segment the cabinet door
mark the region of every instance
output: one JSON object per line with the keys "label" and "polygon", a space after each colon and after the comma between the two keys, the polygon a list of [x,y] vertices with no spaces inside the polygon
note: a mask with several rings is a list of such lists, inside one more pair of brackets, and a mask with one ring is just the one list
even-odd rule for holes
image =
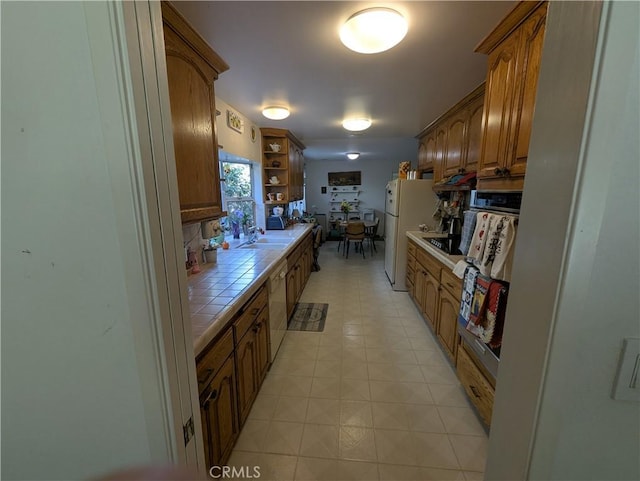
{"label": "cabinet door", "polygon": [[459,301],[445,289],[441,289],[439,293],[439,306],[438,310],[439,314],[438,332],[438,336],[447,353],[455,362],[457,347],[457,320],[459,309]]}
{"label": "cabinet door", "polygon": [[438,322],[438,316],[439,282],[428,272],[425,277],[424,294],[424,305],[423,312],[430,322],[435,332],[437,332]]}
{"label": "cabinet door", "polygon": [[520,56],[522,60],[519,62],[522,67],[518,76],[518,85],[515,111],[514,115],[515,141],[515,152],[509,162],[505,165],[509,170],[511,176],[525,175],[531,129],[535,106],[538,77],[541,59],[545,27],[547,3],[538,8],[523,24],[520,28],[522,33]]}
{"label": "cabinet door", "polygon": [[501,176],[498,170],[503,168],[513,145],[513,134],[511,130],[514,105],[514,91],[517,73],[517,61],[520,42],[521,32],[517,30],[489,55],[485,95],[483,121],[483,137],[481,157],[478,172],[478,178],[495,177]]}
{"label": "cabinet door", "polygon": [[467,351],[464,344],[459,347],[456,369],[459,379],[469,398],[476,407],[481,417],[486,424],[490,425],[491,421],[495,392],[492,386],[476,365]]}
{"label": "cabinet door", "polygon": [[240,424],[242,427],[247,417],[256,394],[259,383],[256,367],[258,364],[257,356],[256,333],[250,328],[244,336],[236,346],[236,363],[238,394],[238,405]]}
{"label": "cabinet door", "polygon": [[295,265],[290,267],[286,275],[286,289],[287,311],[287,319],[290,319],[296,304],[297,300],[297,281],[295,269]]}
{"label": "cabinet door", "polygon": [[444,177],[444,161],[446,153],[446,138],[447,132],[443,126],[439,126],[436,130],[435,139],[434,166],[434,182],[438,182],[440,180]]}
{"label": "cabinet door", "polygon": [[471,103],[468,109],[467,140],[467,151],[465,157],[465,163],[464,167],[466,172],[477,172],[481,152],[482,132],[482,120],[484,104],[484,94]]}
{"label": "cabinet door", "polygon": [[418,148],[418,170],[423,171],[427,171],[427,155],[426,140],[420,138]]}
{"label": "cabinet door", "polygon": [[205,452],[207,467],[214,465],[220,465],[225,463],[229,456],[239,432],[237,410],[236,385],[236,379],[233,359],[230,355],[218,373],[211,382],[201,405],[201,414]]}
{"label": "cabinet door", "polygon": [[455,114],[446,122],[447,134],[446,150],[444,156],[444,161],[443,178],[458,173],[463,167],[463,160],[465,140],[465,128],[467,121],[468,113],[466,109],[463,109]]}
{"label": "cabinet door", "polygon": [[424,312],[425,285],[426,277],[427,273],[423,266],[417,263],[415,268],[414,285],[414,299],[416,303],[419,307],[422,312]]}
{"label": "cabinet door", "polygon": [[165,40],[167,69],[177,178],[182,222],[187,223],[222,217],[222,209],[218,167],[218,150],[215,127],[215,104],[214,83],[217,73],[209,64],[170,28],[165,26]]}
{"label": "cabinet door", "polygon": [[257,364],[256,368],[258,376],[258,384],[260,386],[265,377],[268,369],[271,356],[270,353],[270,338],[269,311],[267,306],[262,311],[257,320],[255,326],[257,352],[256,361],[257,359]]}

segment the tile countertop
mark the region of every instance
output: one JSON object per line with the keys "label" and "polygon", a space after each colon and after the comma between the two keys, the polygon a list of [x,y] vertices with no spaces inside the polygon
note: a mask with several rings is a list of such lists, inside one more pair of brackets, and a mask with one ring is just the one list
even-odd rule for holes
{"label": "tile countertop", "polygon": [[239,240],[227,239],[230,244],[229,250],[217,249],[217,263],[202,265],[200,273],[190,275],[187,280],[187,288],[191,318],[194,352],[196,357],[227,324],[243,305],[268,278],[272,270],[293,250],[295,245],[312,229],[312,224],[297,224],[284,230],[269,230],[258,238],[272,239],[276,242],[289,244],[285,249],[244,249],[238,248],[246,242],[243,238]]}
{"label": "tile countertop", "polygon": [[458,261],[462,260],[466,257],[462,255],[449,255],[429,243],[425,238],[436,237],[443,237],[440,235],[427,233],[420,231],[407,231],[406,233],[407,237],[411,239],[430,254],[452,270]]}

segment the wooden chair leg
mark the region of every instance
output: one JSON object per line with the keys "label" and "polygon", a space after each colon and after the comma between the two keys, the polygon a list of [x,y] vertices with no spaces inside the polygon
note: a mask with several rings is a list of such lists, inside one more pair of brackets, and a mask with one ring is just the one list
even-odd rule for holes
{"label": "wooden chair leg", "polygon": [[346,242],[346,258],[348,259],[350,243],[351,242],[348,239],[344,242]]}
{"label": "wooden chair leg", "polygon": [[364,242],[360,241],[360,250],[362,253],[363,260],[365,257],[365,255],[363,243]]}

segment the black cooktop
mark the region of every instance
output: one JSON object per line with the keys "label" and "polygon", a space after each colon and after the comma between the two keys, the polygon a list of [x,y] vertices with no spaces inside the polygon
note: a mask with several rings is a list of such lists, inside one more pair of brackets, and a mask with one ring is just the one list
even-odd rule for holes
{"label": "black cooktop", "polygon": [[431,244],[437,248],[448,254],[450,254],[449,249],[449,245],[448,240],[445,236],[445,238],[429,238],[428,240],[430,244]]}

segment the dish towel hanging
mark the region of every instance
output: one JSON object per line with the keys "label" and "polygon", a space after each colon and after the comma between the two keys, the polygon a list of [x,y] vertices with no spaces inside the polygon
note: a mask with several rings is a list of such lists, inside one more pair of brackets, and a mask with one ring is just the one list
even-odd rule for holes
{"label": "dish towel hanging", "polygon": [[464,256],[468,254],[475,228],[477,219],[477,213],[473,211],[466,211],[463,215],[463,222],[461,239],[459,249]]}
{"label": "dish towel hanging", "polygon": [[487,236],[487,232],[490,226],[490,222],[491,214],[484,212],[477,212],[476,224],[467,256],[472,259],[473,263],[477,266],[479,266],[484,252]]}
{"label": "dish towel hanging", "polygon": [[505,224],[506,217],[494,214],[489,214],[489,218],[488,227],[486,235],[486,239],[480,263],[476,264],[480,270],[481,274],[485,276],[490,276],[491,274],[492,267],[500,241],[500,236]]}
{"label": "dish towel hanging", "polygon": [[498,243],[496,247],[495,254],[491,268],[491,277],[495,279],[502,280],[509,282],[511,274],[511,268],[513,260],[513,255],[516,233],[516,219],[511,216],[506,216],[502,218],[503,223],[503,227],[500,233]]}

